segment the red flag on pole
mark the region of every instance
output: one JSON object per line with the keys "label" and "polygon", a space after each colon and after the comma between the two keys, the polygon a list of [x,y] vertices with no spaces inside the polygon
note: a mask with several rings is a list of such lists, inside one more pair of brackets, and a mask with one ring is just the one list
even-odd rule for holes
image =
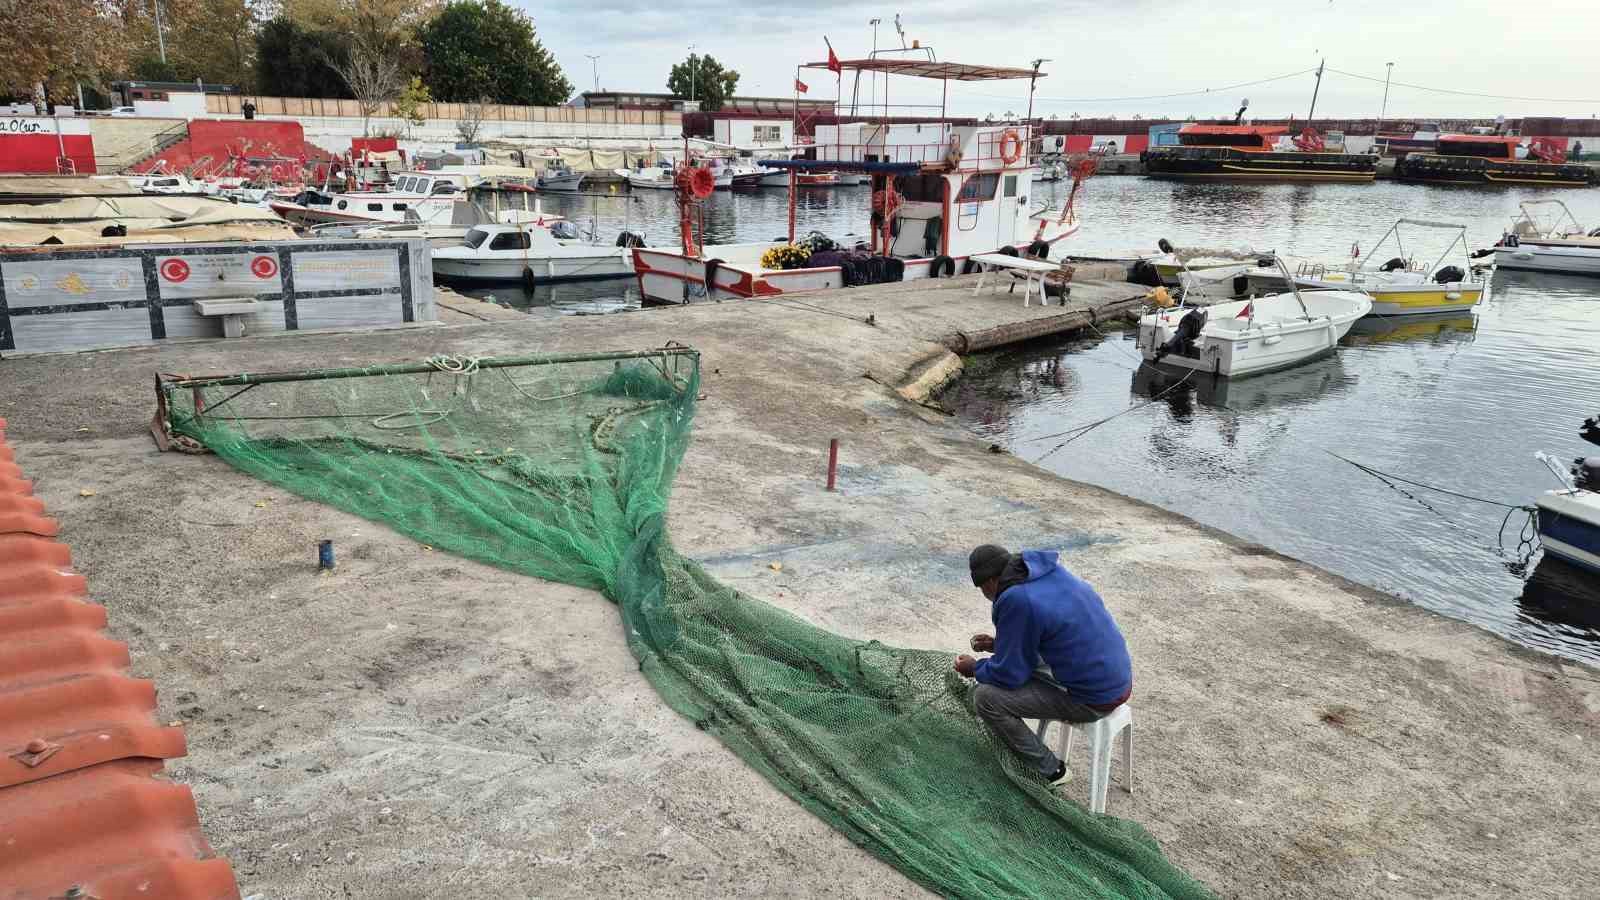
{"label": "red flag on pole", "polygon": [[1236,316],[1236,318],[1251,318],[1253,314],[1253,301],[1250,301]]}
{"label": "red flag on pole", "polygon": [[808,92],[808,86],[797,78],[794,83],[794,90],[802,94]]}
{"label": "red flag on pole", "polygon": [[827,68],[837,74],[842,74],[842,67],[839,59],[831,46],[831,42],[825,37],[825,42],[828,48],[828,53]]}

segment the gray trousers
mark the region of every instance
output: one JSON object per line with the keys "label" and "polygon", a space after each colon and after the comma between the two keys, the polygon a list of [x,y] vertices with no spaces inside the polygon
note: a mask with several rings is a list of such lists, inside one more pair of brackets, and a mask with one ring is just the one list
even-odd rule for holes
{"label": "gray trousers", "polygon": [[1046,677],[1037,674],[1015,691],[988,684],[979,684],[975,690],[974,702],[977,713],[1008,745],[1046,778],[1053,776],[1062,762],[1037,736],[1034,729],[1023,719],[1044,719],[1080,723],[1096,721],[1106,714],[1074,700],[1067,690]]}

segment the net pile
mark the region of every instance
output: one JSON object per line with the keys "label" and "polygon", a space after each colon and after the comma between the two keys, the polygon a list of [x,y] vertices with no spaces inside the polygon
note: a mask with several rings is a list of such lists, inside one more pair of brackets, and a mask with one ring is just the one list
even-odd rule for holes
{"label": "net pile", "polygon": [[716,582],[696,564],[674,552],[664,528],[667,495],[689,438],[698,381],[698,355],[683,347],[638,353],[483,359],[438,358],[418,364],[273,376],[168,381],[163,388],[171,433],[199,442],[244,472],[399,531],[429,545],[535,577],[598,590],[619,606],[628,641],[650,682],[673,708],[710,732],[781,790],[866,849],[935,892],[956,897],[1208,897],[1203,888],[1168,862],[1137,824],[1098,815],[1053,794],[991,736],[972,711],[970,686],[950,670],[950,653],[909,650],[841,637]]}

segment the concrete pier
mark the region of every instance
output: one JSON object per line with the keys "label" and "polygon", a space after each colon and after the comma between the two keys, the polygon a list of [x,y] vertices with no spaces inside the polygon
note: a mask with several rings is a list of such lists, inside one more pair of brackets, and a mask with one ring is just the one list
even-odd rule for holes
{"label": "concrete pier", "polygon": [[[1587,897],[1600,879],[1592,829],[1600,814],[1594,755],[1600,740],[1600,677],[1147,505],[1057,476],[988,447],[944,413],[916,402],[957,369],[958,337],[1033,330],[1101,314],[1140,288],[1082,281],[1068,306],[1022,307],[1019,294],[973,294],[971,277],[805,295],[805,305],[749,300],[602,317],[513,318],[355,334],[300,334],[0,361],[0,409],[19,462],[52,513],[138,673],[159,685],[162,720],[186,722],[190,754],[168,770],[192,787],[210,842],[231,861],[244,893],[274,897],[617,896],[921,897],[922,890],[801,809],[654,695],[626,648],[615,608],[596,594],[466,562],[241,474],[213,457],[157,453],[148,437],[152,373],[265,371],[461,355],[642,348],[679,340],[703,350],[704,399],[671,502],[672,541],[723,581],[840,634],[959,653],[972,633],[989,629],[988,604],[966,579],[965,553],[977,543],[1062,549],[1065,563],[1100,589],[1128,637],[1135,663],[1136,795],[1114,774],[1108,812],[1144,823],[1173,859],[1227,898]],[[337,574],[317,577],[312,549],[322,537],[340,542]],[[840,439],[839,491],[823,489],[829,439]],[[1295,488],[1262,473],[1260,503]],[[1082,802],[1086,773],[1066,788]]]}

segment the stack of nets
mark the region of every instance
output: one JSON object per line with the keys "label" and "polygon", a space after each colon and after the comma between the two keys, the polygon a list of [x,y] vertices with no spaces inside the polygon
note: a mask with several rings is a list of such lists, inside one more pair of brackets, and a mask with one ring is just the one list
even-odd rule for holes
{"label": "stack of nets", "polygon": [[1207,891],[1166,861],[1152,839],[1134,823],[1097,815],[1054,794],[995,740],[972,712],[970,686],[951,671],[949,653],[900,649],[835,635],[723,585],[673,550],[664,529],[666,497],[689,438],[699,378],[697,353],[677,347],[644,352],[495,359],[435,358],[424,363],[292,374],[166,381],[163,390],[170,433],[200,443],[244,472],[399,531],[429,545],[535,577],[598,590],[619,606],[628,641],[644,673],[668,704],[719,739],[781,790],[864,848],[937,893],[961,897],[1202,897]]}

